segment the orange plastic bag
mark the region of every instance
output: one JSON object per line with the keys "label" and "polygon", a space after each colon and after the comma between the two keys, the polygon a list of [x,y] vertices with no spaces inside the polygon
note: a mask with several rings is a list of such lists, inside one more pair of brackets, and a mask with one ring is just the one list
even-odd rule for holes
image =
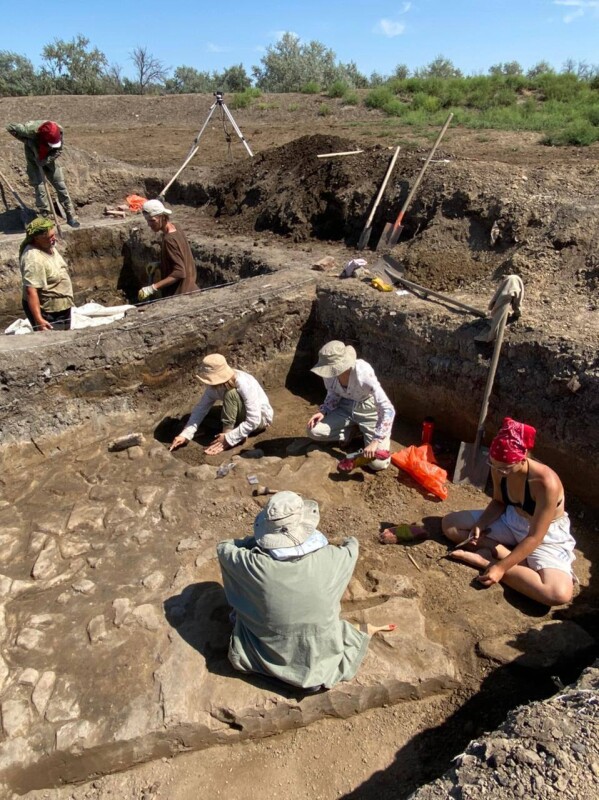
{"label": "orange plastic bag", "polygon": [[417,447],[413,445],[392,455],[391,460],[395,466],[407,472],[419,483],[430,492],[443,500],[447,499],[448,491],[445,485],[447,478],[447,472],[436,464],[431,444],[424,444]]}
{"label": "orange plastic bag", "polygon": [[126,201],[131,211],[135,213],[139,212],[142,208],[147,199],[138,195],[133,194],[126,197]]}

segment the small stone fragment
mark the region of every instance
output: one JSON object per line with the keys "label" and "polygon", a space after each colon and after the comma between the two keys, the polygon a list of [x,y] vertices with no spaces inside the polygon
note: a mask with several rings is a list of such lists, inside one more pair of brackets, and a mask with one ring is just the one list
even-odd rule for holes
{"label": "small stone fragment", "polygon": [[149,631],[156,631],[160,626],[160,620],[154,607],[150,604],[143,604],[134,609],[131,616],[141,627]]}
{"label": "small stone fragment", "polygon": [[87,631],[90,641],[93,644],[97,643],[105,639],[107,635],[106,626],[104,616],[101,614],[92,618],[88,624]]}
{"label": "small stone fragment", "polygon": [[18,678],[18,683],[24,685],[29,685],[33,686],[37,683],[39,678],[39,673],[37,669],[31,668],[25,668]]}
{"label": "small stone fragment", "polygon": [[44,634],[38,630],[30,628],[24,628],[18,635],[16,641],[17,646],[27,650],[33,650],[39,648],[44,637]]}
{"label": "small stone fragment", "polygon": [[154,591],[161,587],[164,583],[166,579],[162,573],[158,571],[154,571],[142,580],[142,585],[149,590]]}
{"label": "small stone fragment", "polygon": [[130,599],[126,598],[118,598],[113,601],[113,608],[115,613],[113,622],[116,627],[120,627],[126,620],[132,608],[132,603]]}
{"label": "small stone fragment", "polygon": [[144,456],[144,451],[142,447],[138,446],[134,446],[128,449],[128,456],[130,460],[138,460]]}
{"label": "small stone fragment", "polygon": [[47,579],[56,575],[60,567],[61,557],[55,539],[50,539],[39,554],[32,569],[31,574],[34,580],[42,580]]}
{"label": "small stone fragment", "polygon": [[3,700],[1,707],[2,719],[2,727],[7,737],[14,737],[21,736],[27,733],[31,723],[31,716],[28,702],[22,698],[16,698]]}
{"label": "small stone fragment", "polygon": [[96,589],[95,583],[87,579],[83,578],[72,584],[72,589],[76,592],[88,595],[92,593]]}
{"label": "small stone fragment", "polygon": [[118,452],[132,447],[139,446],[145,441],[144,437],[142,433],[133,433],[118,438],[109,442],[108,449],[111,452]]}
{"label": "small stone fragment", "polygon": [[45,717],[48,721],[53,723],[72,720],[78,718],[80,714],[80,709],[75,692],[69,682],[63,680],[56,688],[47,707]]}
{"label": "small stone fragment", "polygon": [[93,730],[92,724],[86,720],[79,720],[72,722],[68,722],[57,730],[56,735],[56,750],[61,751],[68,750],[72,752],[80,752],[83,746]]}
{"label": "small stone fragment", "polygon": [[44,716],[46,708],[54,690],[56,679],[55,671],[45,671],[41,676],[34,689],[32,695],[32,700],[33,704],[40,716]]}
{"label": "small stone fragment", "polygon": [[177,544],[176,551],[181,552],[195,550],[199,548],[202,544],[199,539],[194,537],[190,537],[182,540]]}
{"label": "small stone fragment", "polygon": [[8,677],[10,673],[8,666],[5,661],[1,654],[0,656],[0,692],[1,692]]}

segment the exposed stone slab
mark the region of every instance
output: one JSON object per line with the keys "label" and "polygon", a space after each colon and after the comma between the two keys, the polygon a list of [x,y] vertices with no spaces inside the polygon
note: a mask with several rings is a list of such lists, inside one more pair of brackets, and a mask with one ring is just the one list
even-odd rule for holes
{"label": "exposed stone slab", "polygon": [[477,644],[480,654],[502,664],[512,663],[532,669],[543,669],[553,666],[557,663],[575,659],[583,655],[585,651],[591,651],[596,644],[594,639],[581,627],[571,620],[549,622],[533,626],[528,631],[517,636],[504,635],[482,640]]}

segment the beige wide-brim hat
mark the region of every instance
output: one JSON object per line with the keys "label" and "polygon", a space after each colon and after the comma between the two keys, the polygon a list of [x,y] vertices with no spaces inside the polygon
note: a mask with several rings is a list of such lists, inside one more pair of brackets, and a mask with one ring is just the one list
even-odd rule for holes
{"label": "beige wide-brim hat", "polygon": [[224,356],[220,354],[212,354],[207,356],[202,360],[197,377],[203,383],[209,385],[216,385],[225,383],[235,376],[235,370],[229,366]]}
{"label": "beige wide-brim hat", "polygon": [[318,505],[314,500],[304,499],[295,492],[287,491],[281,491],[272,496],[264,508],[257,516],[254,523],[254,537],[258,545],[265,550],[270,550],[295,547],[304,543],[314,532],[319,522],[319,510]]}
{"label": "beige wide-brim hat", "polygon": [[310,370],[323,378],[329,378],[336,377],[354,366],[357,358],[356,350],[353,347],[338,340],[333,340],[324,345],[320,350],[317,364]]}

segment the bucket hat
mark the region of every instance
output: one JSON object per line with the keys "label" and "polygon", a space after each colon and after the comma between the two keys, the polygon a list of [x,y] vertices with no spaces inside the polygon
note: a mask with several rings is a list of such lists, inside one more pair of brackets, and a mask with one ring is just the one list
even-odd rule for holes
{"label": "bucket hat", "polygon": [[272,496],[265,507],[257,516],[254,523],[254,537],[258,545],[265,550],[295,547],[302,544],[312,536],[319,522],[319,509],[315,500],[305,499],[293,491],[281,491]]}
{"label": "bucket hat", "polygon": [[233,369],[228,364],[224,356],[220,354],[212,354],[207,356],[202,360],[197,377],[203,383],[209,385],[216,385],[224,383],[234,377],[235,373]]}
{"label": "bucket hat", "polygon": [[145,202],[142,207],[143,214],[149,217],[153,217],[163,215],[170,216],[173,212],[166,208],[161,201],[154,199]]}
{"label": "bucket hat", "polygon": [[317,364],[310,370],[323,378],[329,378],[336,377],[354,366],[356,361],[357,355],[353,347],[338,340],[333,340],[324,345],[320,350]]}

